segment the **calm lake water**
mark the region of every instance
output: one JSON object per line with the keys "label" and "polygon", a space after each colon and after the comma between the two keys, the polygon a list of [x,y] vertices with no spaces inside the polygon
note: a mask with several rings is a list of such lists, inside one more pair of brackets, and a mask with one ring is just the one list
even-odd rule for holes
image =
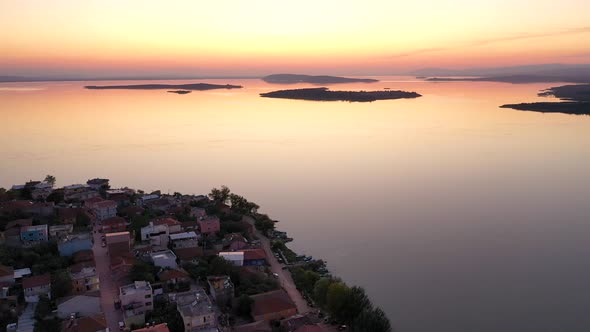
{"label": "calm lake water", "polygon": [[[431,83],[392,77],[375,84],[338,84],[332,89],[398,89],[421,92],[422,98],[364,103],[298,101],[260,98],[257,94],[279,88],[302,87],[311,85],[273,86],[258,80],[206,80],[212,83],[242,84],[245,89],[212,91],[178,95],[162,91],[84,90],[84,82],[0,84],[0,187],[54,174],[61,185],[83,182],[92,177],[109,177],[112,185],[206,194],[212,187],[226,184],[234,191],[261,205],[296,241],[290,245],[297,251],[326,259],[331,270],[349,283],[364,286],[375,303],[383,308],[400,332],[498,332],[587,331],[590,327],[590,240],[590,117],[526,112],[497,108],[501,104],[540,100],[536,92],[557,84]],[[93,82],[89,84],[120,84],[126,82]]]}

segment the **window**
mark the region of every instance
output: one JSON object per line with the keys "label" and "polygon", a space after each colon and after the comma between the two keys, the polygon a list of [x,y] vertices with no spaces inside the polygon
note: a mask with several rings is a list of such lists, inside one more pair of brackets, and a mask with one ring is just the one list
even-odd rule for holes
{"label": "window", "polygon": [[145,295],[146,300],[147,299],[151,298],[151,294],[147,294],[149,295]]}
{"label": "window", "polygon": [[145,306],[151,306],[152,303],[151,302],[147,302],[146,301]]}

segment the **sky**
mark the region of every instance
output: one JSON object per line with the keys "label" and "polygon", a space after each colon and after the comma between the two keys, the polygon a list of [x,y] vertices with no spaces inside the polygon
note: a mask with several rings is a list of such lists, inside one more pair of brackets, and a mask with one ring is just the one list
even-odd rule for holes
{"label": "sky", "polygon": [[208,1],[192,0],[162,1],[140,0],[51,0],[0,0],[0,75],[120,76],[125,75],[260,75],[282,72],[364,75],[388,75],[426,67],[463,68],[549,63],[590,63],[590,1],[586,0],[443,0],[370,0],[358,1],[336,0],[222,0]]}

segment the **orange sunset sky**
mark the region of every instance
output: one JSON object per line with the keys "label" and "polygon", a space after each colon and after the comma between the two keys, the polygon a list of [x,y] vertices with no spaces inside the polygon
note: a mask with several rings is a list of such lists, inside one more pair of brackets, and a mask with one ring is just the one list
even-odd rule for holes
{"label": "orange sunset sky", "polygon": [[280,72],[303,72],[307,73],[385,75],[426,67],[464,68],[546,63],[590,63],[590,0],[495,0],[448,0],[384,1],[304,0],[292,1],[270,0],[163,1],[117,0],[86,1],[72,0],[0,0],[0,75],[95,75],[256,75]]}

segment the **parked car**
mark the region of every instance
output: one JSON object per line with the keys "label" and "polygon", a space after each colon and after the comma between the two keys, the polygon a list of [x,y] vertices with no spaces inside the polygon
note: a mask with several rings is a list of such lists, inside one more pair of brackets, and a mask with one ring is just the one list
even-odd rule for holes
{"label": "parked car", "polygon": [[274,278],[279,278],[279,275],[276,273],[274,273],[272,274]]}
{"label": "parked car", "polygon": [[101,245],[101,247],[106,247],[106,242],[102,242]]}
{"label": "parked car", "polygon": [[119,328],[121,331],[125,329],[125,323],[123,321],[119,321],[118,324]]}

